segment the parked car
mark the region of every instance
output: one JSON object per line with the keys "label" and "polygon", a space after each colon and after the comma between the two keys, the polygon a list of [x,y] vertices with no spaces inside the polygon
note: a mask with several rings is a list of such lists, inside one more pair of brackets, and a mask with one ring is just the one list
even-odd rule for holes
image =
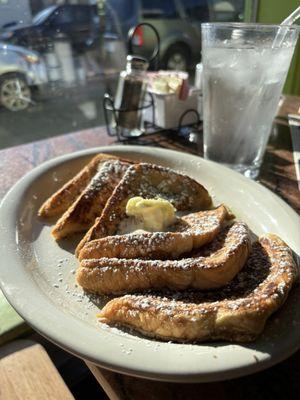
{"label": "parked car", "polygon": [[[211,21],[229,21],[238,20],[240,13],[238,9],[236,10],[230,1],[206,0],[134,0],[130,1],[124,0],[107,0],[107,4],[114,10],[121,24],[123,35],[126,36],[131,27],[143,22],[151,23],[157,30],[160,37],[160,67],[165,69],[178,70],[185,70],[191,68],[194,64],[200,60],[201,44],[201,23]],[[151,54],[156,42],[154,35],[147,26],[137,30],[135,36],[133,49],[135,53],[148,58]],[[239,0],[239,8],[241,0]]]}
{"label": "parked car", "polygon": [[[11,26],[0,35],[0,39],[10,43],[36,49],[40,51],[47,50],[47,45],[57,38],[62,37],[67,38],[72,45],[74,50],[81,52],[98,43],[101,39],[101,29],[100,18],[98,14],[98,10],[96,5],[70,5],[56,5],[50,6],[42,10],[34,17],[31,25],[25,26]],[[109,13],[109,9],[107,10],[108,18],[107,24],[109,28],[109,33],[116,33],[116,29],[115,24]],[[105,29],[103,26],[103,34]]]}
{"label": "parked car", "polygon": [[26,109],[32,101],[32,95],[33,89],[47,83],[47,74],[45,65],[39,54],[21,47],[0,42],[0,105],[11,111],[18,111]]}

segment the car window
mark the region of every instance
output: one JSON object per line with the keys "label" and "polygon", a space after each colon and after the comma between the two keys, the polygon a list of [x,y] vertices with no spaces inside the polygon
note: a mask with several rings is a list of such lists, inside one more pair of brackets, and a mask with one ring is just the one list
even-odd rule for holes
{"label": "car window", "polygon": [[122,21],[122,22],[132,18],[133,15],[136,11],[136,2],[131,0],[132,1],[124,0],[126,1],[114,0],[106,0],[105,5],[106,3],[106,6],[114,11]]}
{"label": "car window", "polygon": [[122,35],[121,27],[117,14],[113,8],[108,4],[106,4],[105,11],[105,32],[108,33],[118,34]]}
{"label": "car window", "polygon": [[73,12],[74,16],[74,20],[76,23],[83,24],[89,24],[91,19],[91,9],[88,5],[88,7],[79,7],[74,9]]}
{"label": "car window", "polygon": [[209,21],[209,12],[208,1],[206,0],[184,0],[182,3],[187,17],[192,20],[203,21]]}
{"label": "car window", "polygon": [[38,24],[42,23],[52,14],[56,7],[57,6],[51,6],[45,9],[44,9],[36,14],[33,18],[33,24]]}
{"label": "car window", "polygon": [[51,22],[57,24],[63,24],[72,23],[74,19],[74,13],[72,13],[70,8],[66,7],[60,7],[52,14],[51,18]]}
{"label": "car window", "polygon": [[157,0],[142,0],[141,3],[141,13],[143,18],[169,19],[173,19],[178,18],[178,12],[175,1],[173,0],[163,0],[165,1]]}
{"label": "car window", "polygon": [[138,16],[139,4],[140,4],[139,0],[106,0],[105,4],[108,9],[113,17],[118,32],[121,32],[125,39],[130,28],[138,23]]}
{"label": "car window", "polygon": [[245,0],[210,0],[210,6],[211,4],[210,11],[211,11],[210,18],[212,21],[225,22],[235,21],[239,21],[243,20],[243,14],[245,6]]}

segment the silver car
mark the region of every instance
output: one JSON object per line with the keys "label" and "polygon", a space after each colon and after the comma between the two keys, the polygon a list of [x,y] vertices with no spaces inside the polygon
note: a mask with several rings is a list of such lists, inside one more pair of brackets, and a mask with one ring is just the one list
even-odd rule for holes
{"label": "silver car", "polygon": [[[160,37],[160,68],[175,70],[183,70],[192,69],[196,63],[200,61],[201,55],[201,23],[211,21],[234,21],[242,19],[242,11],[244,8],[244,0],[232,0],[228,1],[216,0],[106,0],[106,4],[112,9],[119,21],[123,35],[126,37],[130,28],[140,23],[149,23],[155,27]],[[133,53],[149,58],[151,55],[156,44],[155,37],[149,28],[145,27],[137,28],[133,41]]]}
{"label": "silver car", "polygon": [[39,86],[47,83],[47,74],[46,67],[43,60],[39,54],[21,47],[0,42],[0,105],[11,111],[20,111],[26,109],[32,102],[32,89]]}

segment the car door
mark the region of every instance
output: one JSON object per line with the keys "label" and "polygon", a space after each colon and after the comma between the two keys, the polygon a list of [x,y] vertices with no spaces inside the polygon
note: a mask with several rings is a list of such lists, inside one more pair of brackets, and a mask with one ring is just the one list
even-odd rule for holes
{"label": "car door", "polygon": [[87,5],[78,6],[74,6],[73,11],[73,30],[72,34],[74,43],[78,46],[85,46],[89,44],[93,39],[93,8]]}
{"label": "car door", "polygon": [[66,36],[71,39],[72,39],[72,31],[73,17],[71,8],[68,6],[60,6],[52,13],[49,19],[48,23],[48,27],[50,36],[54,37],[59,35],[62,34]]}
{"label": "car door", "polygon": [[199,58],[200,60],[201,40],[201,24],[204,22],[209,22],[210,16],[208,0],[181,0],[181,4],[185,17],[185,25],[184,27],[187,34],[190,38],[192,44],[192,48],[195,55],[199,54]]}
{"label": "car door", "polygon": [[237,0],[233,1],[231,0],[227,1],[221,0],[210,0],[210,21],[223,22],[243,21],[243,15],[245,4],[245,0]]}
{"label": "car door", "polygon": [[[161,55],[163,55],[170,46],[177,41],[185,41],[181,23],[182,21],[180,13],[177,6],[177,0],[140,0],[139,21],[149,23],[155,27],[160,37]],[[143,28],[140,32],[137,32],[136,39],[134,42],[138,55],[139,53],[138,45],[140,47],[140,53],[148,59],[151,55],[156,44],[156,39],[151,30],[147,28]]]}

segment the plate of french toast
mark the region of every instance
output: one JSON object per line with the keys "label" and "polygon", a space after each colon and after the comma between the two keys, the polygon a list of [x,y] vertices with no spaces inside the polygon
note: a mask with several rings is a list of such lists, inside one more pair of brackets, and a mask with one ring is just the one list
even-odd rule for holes
{"label": "plate of french toast", "polygon": [[204,382],[233,378],[264,369],[286,358],[299,348],[300,320],[300,290],[298,281],[300,244],[300,218],[286,203],[262,186],[226,168],[193,155],[158,148],[135,146],[112,146],[81,151],[51,160],[36,168],[19,181],[3,199],[0,210],[1,240],[0,283],[5,296],[20,315],[36,330],[63,348],[82,358],[108,369],[145,378],[187,382]]}

